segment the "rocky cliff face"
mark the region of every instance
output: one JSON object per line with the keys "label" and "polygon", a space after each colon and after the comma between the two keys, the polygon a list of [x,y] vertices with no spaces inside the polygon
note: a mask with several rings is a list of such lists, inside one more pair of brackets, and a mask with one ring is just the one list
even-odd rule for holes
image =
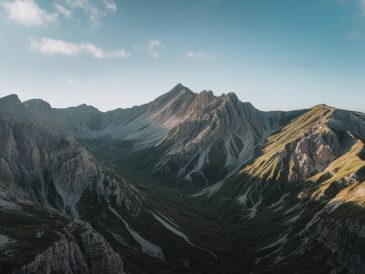
{"label": "rocky cliff face", "polygon": [[[14,225],[15,233],[18,222],[28,218],[27,213],[36,208],[44,214],[59,215],[71,219],[62,231],[58,228],[59,218],[52,218],[45,223],[51,227],[45,232],[42,227],[46,224],[39,225],[43,230],[32,228],[23,232],[35,235],[26,239],[33,246],[38,246],[36,239],[40,239],[41,245],[22,260],[18,255],[19,250],[27,250],[27,242],[22,243],[22,231],[15,235],[0,224],[0,231],[5,230],[3,237],[14,239],[15,245],[7,246],[3,253],[0,247],[0,261],[9,256],[10,262],[5,271],[20,269],[20,273],[123,273],[121,256],[123,251],[136,253],[144,260],[159,260],[160,264],[170,264],[167,260],[179,264],[183,261],[191,260],[196,253],[211,256],[210,251],[193,244],[180,229],[158,217],[158,211],[145,203],[145,197],[124,178],[116,175],[114,171],[97,161],[90,152],[62,127],[57,130],[58,124],[50,126],[49,122],[42,124],[43,117],[33,115],[33,111],[26,108],[18,99],[12,97],[0,102],[0,141],[0,209],[11,216],[10,220],[17,219]],[[165,242],[166,236],[172,242],[180,239],[180,244],[174,248],[174,257],[163,252],[171,250],[171,246]],[[42,106],[47,113],[54,111],[43,102],[26,102],[27,107]],[[38,223],[38,217],[34,216],[30,224]],[[24,266],[18,265],[19,259]],[[114,248],[122,253],[115,253]],[[188,265],[181,268],[190,269]],[[3,268],[0,263],[0,273]],[[110,240],[114,249],[109,245]],[[23,216],[19,220],[18,215]]]}
{"label": "rocky cliff face", "polygon": [[2,141],[0,145],[1,159],[1,187],[3,191],[1,197],[9,202],[28,203],[35,203],[44,207],[52,208],[65,213],[70,213],[74,216],[78,217],[78,203],[84,192],[91,189],[101,196],[114,201],[114,205],[120,208],[124,208],[133,215],[137,215],[142,199],[136,190],[126,184],[122,179],[117,183],[115,178],[108,176],[105,171],[95,160],[88,151],[73,138],[56,134],[45,128],[38,127],[29,121],[22,121],[15,119],[10,115],[2,114],[0,118],[0,137]]}
{"label": "rocky cliff face", "polygon": [[70,274],[74,273],[87,274],[96,274],[100,273],[109,274],[124,274],[123,267],[123,263],[121,257],[111,248],[109,244],[100,234],[93,230],[91,226],[86,223],[82,224],[72,224],[67,227],[67,234],[61,236],[61,239],[53,243],[51,247],[36,256],[33,261],[22,267],[17,273],[21,274],[42,273],[65,273]]}
{"label": "rocky cliff face", "polygon": [[[54,109],[43,100],[32,100],[22,103],[13,95],[0,100],[0,272],[39,273],[122,273],[129,267],[140,272],[175,272],[190,273],[211,271],[215,273],[232,273],[363,273],[365,268],[364,242],[365,144],[365,115],[360,113],[340,110],[322,104],[307,111],[281,112],[261,112],[248,103],[243,103],[232,93],[216,96],[210,91],[195,93],[180,84],[151,103],[129,109],[120,109],[104,113],[87,105],[65,109]],[[124,167],[132,178],[164,179],[170,182],[189,185],[190,190],[203,189],[188,197],[174,191],[144,185],[146,193],[153,199],[146,198],[121,175]],[[164,215],[160,210],[170,212],[174,217]],[[199,245],[209,238],[208,247]]]}
{"label": "rocky cliff face", "polygon": [[[34,118],[28,116],[25,109],[14,99],[3,103],[3,111],[0,115],[0,167],[0,207],[18,211],[26,211],[30,207],[39,207],[51,210],[77,218],[82,218],[79,208],[87,206],[79,203],[87,190],[97,193],[99,198],[110,204],[110,206],[134,218],[139,214],[143,200],[142,196],[122,179],[108,175],[106,170],[100,166],[86,149],[71,136],[63,136],[51,131],[46,127],[40,127]],[[89,225],[85,224],[82,228],[77,228],[68,227],[68,232],[55,242],[46,250],[37,255],[33,261],[21,268],[20,273],[124,273],[122,261],[119,255],[115,253],[106,240]],[[40,231],[35,234],[38,238],[42,238],[44,232]],[[24,112],[17,112],[18,108]],[[78,235],[72,237],[74,232]]]}
{"label": "rocky cliff face", "polygon": [[[355,133],[348,130],[343,124],[348,124],[341,120],[337,120],[335,117],[337,110],[324,106],[318,106],[301,116],[277,133],[268,138],[258,157],[244,168],[240,172],[233,180],[239,181],[245,179],[246,183],[240,186],[242,188],[237,199],[244,205],[253,205],[261,200],[261,203],[267,203],[276,202],[276,199],[281,197],[280,193],[285,193],[302,182],[316,178],[323,172],[336,160],[341,157],[345,157],[357,144],[363,140],[363,136],[356,137]],[[210,195],[220,189],[224,185],[218,185],[207,189],[201,193]],[[266,191],[273,191],[273,195],[261,195]],[[364,121],[360,119],[356,122],[360,125]]]}
{"label": "rocky cliff face", "polygon": [[[136,165],[150,175],[157,175],[157,178],[174,180],[183,184],[195,182],[195,188],[209,185],[222,179],[230,173],[252,159],[255,150],[270,134],[283,126],[303,111],[286,112],[262,112],[256,109],[249,103],[243,103],[232,93],[216,96],[210,91],[203,91],[197,94],[178,83],[172,90],[153,101],[145,105],[124,110],[120,109],[103,113],[90,106],[82,105],[78,107],[65,109],[49,109],[46,104],[33,100],[24,103],[27,109],[33,113],[39,120],[51,119],[53,125],[58,123],[60,131],[65,131],[94,145],[96,150],[109,150],[116,163],[118,158],[124,158],[119,163],[137,156]],[[123,150],[119,156],[115,149],[123,145]]]}
{"label": "rocky cliff face", "polygon": [[[241,244],[243,249],[253,252],[252,269],[253,273],[304,273],[308,270],[312,273],[360,273],[364,270],[363,235],[365,220],[363,216],[365,171],[364,144],[365,137],[362,132],[363,116],[356,114],[344,115],[343,111],[325,106],[317,106],[285,127],[280,131],[268,138],[266,145],[262,149],[262,154],[224,184],[218,184],[199,193],[199,197],[209,197],[212,208],[217,202],[221,205],[220,210],[246,233]],[[302,269],[296,269],[296,264],[301,265]],[[251,249],[251,244],[255,242],[255,248]],[[256,227],[257,231],[253,232],[251,227]]]}
{"label": "rocky cliff face", "polygon": [[195,96],[179,124],[172,128],[157,146],[164,153],[155,167],[156,171],[168,173],[172,170],[176,171],[175,175],[180,181],[197,182],[209,185],[224,178],[228,174],[249,161],[253,158],[255,149],[273,132],[295,117],[296,113],[268,113],[260,112],[248,103],[242,103],[235,94],[231,93],[217,97],[210,92],[204,91]]}

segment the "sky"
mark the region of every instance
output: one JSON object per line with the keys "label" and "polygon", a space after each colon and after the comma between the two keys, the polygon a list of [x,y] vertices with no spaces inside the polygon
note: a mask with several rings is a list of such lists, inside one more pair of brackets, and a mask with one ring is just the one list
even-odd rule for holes
{"label": "sky", "polygon": [[104,111],[121,107],[125,108],[146,103],[173,88],[178,82],[197,92],[210,89],[217,95],[234,91],[242,101],[249,101],[260,110],[286,110],[306,108],[322,103],[341,108],[365,112],[365,0],[0,0],[0,97],[16,92],[22,101],[36,97],[46,100],[54,107],[76,106],[84,103],[92,105]]}

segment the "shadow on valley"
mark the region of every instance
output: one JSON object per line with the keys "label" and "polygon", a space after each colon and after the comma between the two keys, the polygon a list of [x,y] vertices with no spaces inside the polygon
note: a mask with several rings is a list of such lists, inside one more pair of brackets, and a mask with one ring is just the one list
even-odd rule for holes
{"label": "shadow on valley", "polygon": [[[155,177],[146,178],[144,173],[137,174],[127,172],[135,168],[136,161],[130,160],[133,168],[123,165],[114,164],[118,171],[129,175],[130,179],[148,198],[148,202],[175,221],[187,235],[192,236],[192,241],[217,254],[219,261],[210,263],[220,265],[202,273],[260,273],[329,273],[334,270],[338,273],[362,273],[365,268],[365,243],[363,238],[365,218],[365,210],[356,203],[348,202],[333,204],[329,203],[343,188],[342,184],[333,182],[320,199],[310,197],[330,175],[325,175],[315,182],[306,182],[288,183],[284,181],[266,181],[259,177],[253,177],[246,174],[240,174],[230,177],[217,192],[195,197],[189,196],[189,190],[176,188],[166,183],[167,179],[162,183]],[[196,260],[190,263],[196,269],[206,270],[205,259],[195,253]],[[234,267],[228,271],[227,266]],[[364,173],[360,170],[359,175]]]}

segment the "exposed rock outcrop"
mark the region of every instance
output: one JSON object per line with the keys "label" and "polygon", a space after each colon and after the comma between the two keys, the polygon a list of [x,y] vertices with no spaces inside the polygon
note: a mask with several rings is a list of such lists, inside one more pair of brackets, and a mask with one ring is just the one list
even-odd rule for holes
{"label": "exposed rock outcrop", "polygon": [[92,229],[90,225],[86,224],[80,226],[75,224],[70,227],[66,236],[62,236],[62,239],[52,244],[52,247],[37,255],[33,261],[22,267],[20,271],[15,272],[21,274],[31,274],[35,273],[40,274],[58,273],[73,274],[77,273],[82,274],[124,274],[123,267],[123,263],[119,254],[114,252],[107,241],[98,233]]}

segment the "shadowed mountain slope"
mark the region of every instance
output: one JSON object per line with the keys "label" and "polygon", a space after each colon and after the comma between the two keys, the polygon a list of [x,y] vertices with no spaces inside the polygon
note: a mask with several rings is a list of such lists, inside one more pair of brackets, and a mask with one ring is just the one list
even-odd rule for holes
{"label": "shadowed mountain slope", "polygon": [[[249,103],[242,103],[233,92],[216,97],[211,91],[203,91],[198,94],[179,84],[170,91],[147,104],[127,109],[119,109],[103,113],[91,106],[82,105],[77,107],[62,109],[50,109],[47,103],[37,100],[30,100],[23,104],[38,119],[52,127],[57,124],[60,130],[73,135],[97,150],[110,151],[117,165],[135,159],[132,168],[136,165],[148,175],[163,181],[176,181],[183,187],[188,185],[193,189],[202,188],[222,179],[245,163],[252,159],[255,150],[266,138],[304,111],[282,112],[263,112],[256,109]],[[123,148],[118,155],[118,149],[121,145]],[[176,183],[171,185],[176,188]]]}
{"label": "shadowed mountain slope", "polygon": [[[0,99],[0,212],[4,225],[0,225],[0,270],[8,272],[14,270],[20,273],[43,272],[39,269],[66,270],[79,269],[81,273],[111,273],[129,271],[136,273],[361,273],[365,270],[364,219],[365,147],[365,114],[337,109],[321,104],[308,110],[285,112],[261,112],[248,103],[242,103],[233,92],[216,97],[211,91],[204,91],[197,94],[180,84],[169,92],[142,106],[105,112],[88,105],[56,110],[40,99],[21,102],[15,94]],[[69,250],[71,257],[62,256],[62,250]],[[91,258],[98,258],[96,265],[89,262]]]}

